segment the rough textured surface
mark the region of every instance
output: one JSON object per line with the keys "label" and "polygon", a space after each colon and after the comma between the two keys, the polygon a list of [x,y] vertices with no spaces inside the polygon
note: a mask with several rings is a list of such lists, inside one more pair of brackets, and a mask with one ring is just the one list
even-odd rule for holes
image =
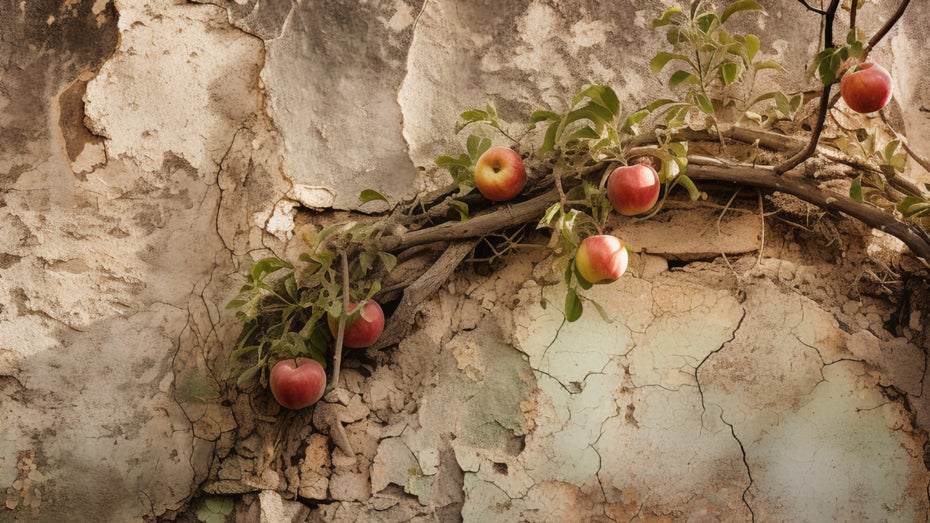
{"label": "rough textured surface", "polygon": [[[753,196],[720,214],[730,194],[715,195],[699,205],[675,203],[653,220],[613,224],[637,252],[627,277],[586,294],[606,309],[607,322],[588,304],[581,322],[563,322],[559,267],[537,250],[499,260],[492,275],[484,265],[464,267],[423,306],[413,333],[394,348],[349,353],[343,372],[345,388],[304,412],[283,412],[263,389],[240,391],[226,383],[227,358],[238,331],[225,306],[252,260],[272,252],[294,254],[293,230],[346,216],[323,209],[357,209],[360,190],[373,187],[395,202],[448,181],[432,162],[437,155],[460,152],[465,137],[452,133],[458,112],[493,99],[505,119],[519,123],[541,105],[561,109],[581,83],[598,81],[616,87],[627,110],[664,93],[647,62],[663,43],[647,26],[662,2],[401,0],[325,1],[46,0],[0,4],[0,496],[0,521],[96,520],[197,519],[204,496],[235,497],[234,521],[408,521],[829,520],[920,521],[928,519],[927,435],[930,401],[922,394],[930,339],[930,285],[898,252],[900,245],[838,219],[787,206],[763,221]],[[902,24],[872,57],[891,62],[903,128],[917,151],[927,156],[927,63],[921,61],[927,14],[912,6]],[[765,1],[769,16],[737,20],[763,37],[763,55],[786,62],[788,74],[761,79],[804,88],[802,59],[816,50],[817,19],[796,3]],[[892,5],[865,4],[860,27],[872,32]],[[927,175],[910,165],[908,175],[923,182]]]}

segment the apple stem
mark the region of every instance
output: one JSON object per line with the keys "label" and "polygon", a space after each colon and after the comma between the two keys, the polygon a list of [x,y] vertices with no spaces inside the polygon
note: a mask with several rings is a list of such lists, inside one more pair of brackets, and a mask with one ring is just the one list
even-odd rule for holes
{"label": "apple stem", "polygon": [[343,309],[339,319],[335,348],[332,387],[333,389],[338,388],[340,373],[343,344],[344,335],[346,324],[346,316],[350,302],[349,291],[349,282],[348,259],[345,250],[341,250],[341,260],[343,287]]}

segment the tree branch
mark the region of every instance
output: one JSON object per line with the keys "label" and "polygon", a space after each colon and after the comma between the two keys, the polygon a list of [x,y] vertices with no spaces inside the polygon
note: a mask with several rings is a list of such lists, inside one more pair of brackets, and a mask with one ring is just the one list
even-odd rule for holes
{"label": "tree branch", "polygon": [[688,168],[688,176],[694,181],[713,181],[752,186],[771,191],[777,191],[792,195],[823,209],[836,212],[841,212],[860,221],[873,228],[887,233],[899,239],[907,245],[915,255],[930,262],[930,245],[925,234],[913,227],[899,221],[889,214],[874,206],[856,202],[843,195],[817,187],[814,182],[803,178],[777,175],[773,169],[762,167],[728,167],[695,165]]}
{"label": "tree branch", "polygon": [[862,54],[860,61],[864,62],[873,48],[885,37],[896,24],[903,15],[911,0],[902,0],[894,14],[889,18],[879,31],[875,33],[869,41]]}
{"label": "tree branch", "polygon": [[816,8],[808,4],[808,2],[804,0],[798,0],[798,2],[802,4],[806,9],[812,12],[816,13],[820,15],[825,15],[826,13],[824,10]]}
{"label": "tree branch", "polygon": [[[822,132],[830,102],[830,92],[832,88],[832,83],[824,86],[820,99],[817,121],[812,131],[810,139],[807,145],[787,160],[775,167],[775,173],[780,175],[794,168],[811,156],[816,149]],[[839,0],[832,0],[824,15],[824,49],[833,47],[833,24],[836,11],[839,6]]]}

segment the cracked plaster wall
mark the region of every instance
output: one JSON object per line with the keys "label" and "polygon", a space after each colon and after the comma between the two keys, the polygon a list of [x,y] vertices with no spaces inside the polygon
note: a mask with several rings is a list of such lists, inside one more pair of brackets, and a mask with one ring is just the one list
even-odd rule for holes
{"label": "cracked plaster wall", "polygon": [[[294,228],[322,215],[297,209],[354,208],[359,190],[373,186],[395,201],[446,182],[431,160],[461,146],[451,129],[459,111],[494,97],[500,111],[520,119],[544,103],[560,108],[586,80],[611,84],[630,108],[662,92],[645,65],[661,40],[646,29],[656,2],[386,0],[357,2],[71,0],[0,4],[0,324],[0,520],[48,520],[81,514],[99,522],[175,516],[197,492],[241,495],[237,518],[407,521],[413,519],[504,521],[649,520],[810,521],[833,519],[916,521],[927,518],[928,475],[923,456],[930,411],[922,397],[928,338],[925,310],[888,300],[866,276],[883,270],[867,253],[893,263],[895,246],[848,225],[836,233],[849,255],[842,257],[789,227],[769,230],[765,260],[755,259],[762,225],[751,209],[736,209],[718,223],[715,209],[673,208],[648,224],[620,224],[622,236],[649,252],[622,281],[593,291],[614,321],[607,323],[591,311],[577,324],[563,325],[548,260],[535,255],[514,256],[491,276],[463,270],[424,307],[416,331],[395,349],[348,358],[345,394],[306,412],[282,413],[267,396],[238,393],[224,385],[225,361],[237,331],[223,305],[239,285],[239,272],[256,256],[283,249]],[[760,21],[766,53],[801,72],[795,57],[812,54],[817,23],[792,2],[764,2],[771,13]],[[906,108],[927,105],[926,63],[915,61],[923,14],[916,12],[874,57],[894,61],[898,98]],[[336,449],[326,420],[335,411],[357,455]],[[926,114],[913,110],[902,117],[919,151]],[[912,305],[930,293],[923,280],[902,283]],[[862,24],[873,23],[889,6],[868,6]],[[666,260],[713,260],[671,269]]]}

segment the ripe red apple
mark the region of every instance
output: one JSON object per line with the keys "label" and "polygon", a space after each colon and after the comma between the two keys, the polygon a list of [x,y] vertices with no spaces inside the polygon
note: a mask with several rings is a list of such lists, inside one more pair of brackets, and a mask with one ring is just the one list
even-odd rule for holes
{"label": "ripe red apple", "polygon": [[493,147],[484,153],[477,162],[474,175],[476,188],[486,199],[497,202],[507,201],[517,196],[522,190],[526,183],[526,175],[522,159],[516,151],[505,147]]}
{"label": "ripe red apple", "polygon": [[299,357],[300,358],[282,360],[275,364],[270,373],[270,386],[272,394],[277,402],[283,407],[294,410],[304,408],[314,404],[322,397],[326,386],[326,377],[325,372],[321,364],[315,360],[309,358]]}
{"label": "ripe red apple", "polygon": [[591,283],[609,283],[623,275],[628,265],[628,254],[622,240],[612,235],[595,235],[584,239],[578,247],[575,258],[575,265],[578,271],[584,279]]}
{"label": "ripe red apple", "polygon": [[614,209],[623,216],[633,216],[647,212],[655,205],[659,197],[660,183],[657,173],[652,167],[644,164],[617,167],[610,175],[607,184],[607,196]]}
{"label": "ripe red apple", "polygon": [[[360,315],[346,323],[343,340],[343,346],[350,348],[365,348],[374,344],[379,338],[384,330],[385,320],[382,308],[375,300],[368,300],[364,305]],[[328,315],[328,324],[333,335],[337,336],[339,319]],[[359,306],[353,303],[349,305],[346,314],[350,314]]]}
{"label": "ripe red apple", "polygon": [[880,65],[870,62],[864,62],[843,76],[840,83],[840,92],[843,99],[850,108],[859,113],[868,113],[877,111],[883,108],[892,97],[892,79],[889,73]]}

